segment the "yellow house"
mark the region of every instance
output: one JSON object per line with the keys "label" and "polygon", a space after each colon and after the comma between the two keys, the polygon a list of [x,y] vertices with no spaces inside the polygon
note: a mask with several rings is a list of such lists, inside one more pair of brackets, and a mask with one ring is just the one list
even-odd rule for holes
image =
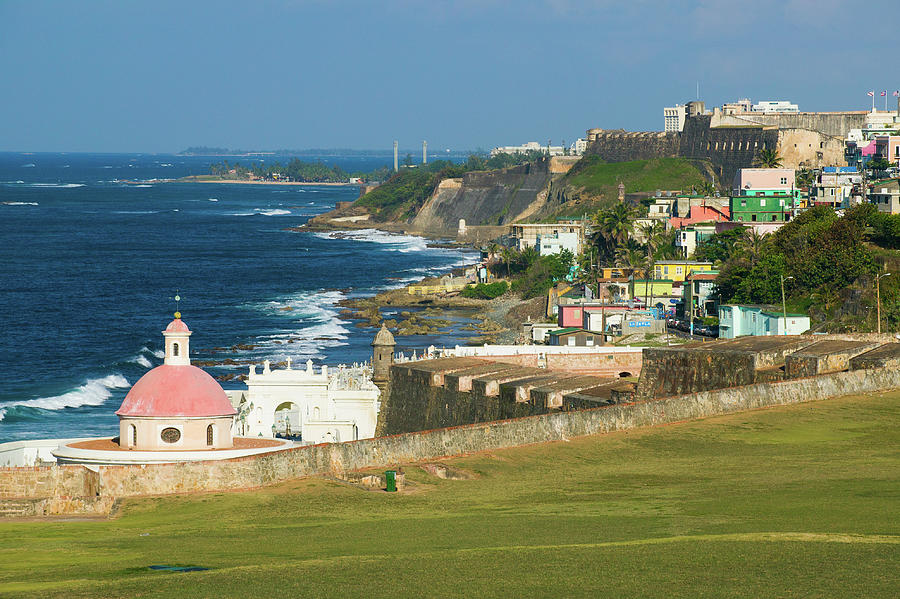
{"label": "yellow house", "polygon": [[641,269],[618,267],[601,267],[599,275],[600,280],[622,279],[626,279],[633,274],[637,275],[642,273]]}
{"label": "yellow house", "polygon": [[669,306],[669,300],[676,296],[673,293],[673,281],[666,279],[644,280],[646,279],[631,279],[629,283],[629,289],[631,297],[645,301],[649,307],[659,303]]}
{"label": "yellow house", "polygon": [[667,279],[677,282],[683,282],[690,273],[695,272],[708,272],[713,270],[713,264],[710,262],[701,262],[681,260],[676,260],[672,261],[664,261],[656,262],[654,266],[654,279]]}

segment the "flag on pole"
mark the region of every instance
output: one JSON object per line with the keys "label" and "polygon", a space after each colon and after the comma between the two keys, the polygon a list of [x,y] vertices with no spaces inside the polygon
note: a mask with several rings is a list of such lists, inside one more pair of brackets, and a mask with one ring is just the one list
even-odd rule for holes
{"label": "flag on pole", "polygon": [[874,90],[872,91],[868,91],[867,94],[868,96],[873,97],[874,97],[875,93]]}
{"label": "flag on pole", "polygon": [[892,95],[895,97],[900,97],[900,90],[895,90]]}
{"label": "flag on pole", "polygon": [[880,95],[883,97],[887,95],[887,93],[885,89],[884,91],[882,91]]}

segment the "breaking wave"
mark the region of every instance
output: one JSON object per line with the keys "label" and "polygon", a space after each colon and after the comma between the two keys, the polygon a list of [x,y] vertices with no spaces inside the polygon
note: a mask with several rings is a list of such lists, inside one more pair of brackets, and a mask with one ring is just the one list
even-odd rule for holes
{"label": "breaking wave", "polygon": [[61,184],[57,183],[30,183],[26,185],[27,187],[44,188],[74,188],[83,187],[86,185],[82,183],[65,183]]}
{"label": "breaking wave", "polygon": [[427,249],[427,243],[425,239],[420,237],[400,234],[393,234],[372,229],[338,231],[323,233],[315,233],[315,235],[323,239],[345,239],[357,241],[376,243],[388,246],[389,249],[403,253],[418,252]]}
{"label": "breaking wave", "polygon": [[36,202],[25,202],[9,201],[5,201],[1,204],[11,206],[37,206],[40,205]]}
{"label": "breaking wave", "polygon": [[[259,348],[259,353],[271,357],[273,347],[278,347],[279,353],[297,358],[323,357],[325,349],[346,345],[350,334],[347,323],[338,316],[338,302],[346,297],[342,291],[320,291],[316,292],[302,292],[270,301],[245,305],[244,307],[280,317],[286,321],[282,332],[260,335],[251,343]],[[246,350],[252,353],[256,350]]]}
{"label": "breaking wave", "polygon": [[125,377],[119,374],[113,374],[100,378],[90,379],[80,386],[60,395],[35,399],[9,402],[0,407],[0,422],[4,419],[10,409],[19,407],[30,408],[37,408],[45,410],[59,410],[67,408],[75,408],[85,406],[94,406],[103,404],[112,394],[112,390],[126,388],[130,385]]}
{"label": "breaking wave", "polygon": [[279,216],[291,214],[291,210],[279,209],[267,209],[257,208],[252,212],[234,213],[230,216],[255,216],[259,215],[268,216]]}

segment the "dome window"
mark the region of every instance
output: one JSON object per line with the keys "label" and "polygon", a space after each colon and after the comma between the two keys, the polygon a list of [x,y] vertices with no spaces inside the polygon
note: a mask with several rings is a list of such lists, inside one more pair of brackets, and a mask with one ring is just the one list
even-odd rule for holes
{"label": "dome window", "polygon": [[162,430],[160,436],[162,440],[167,443],[175,443],[179,441],[181,437],[181,432],[177,428],[171,427],[167,427]]}

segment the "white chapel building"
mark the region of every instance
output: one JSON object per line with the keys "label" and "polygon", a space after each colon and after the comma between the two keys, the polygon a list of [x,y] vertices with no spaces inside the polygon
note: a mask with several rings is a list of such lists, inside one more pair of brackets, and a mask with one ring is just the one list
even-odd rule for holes
{"label": "white chapel building", "polygon": [[238,436],[272,438],[277,434],[299,439],[304,444],[350,441],[374,437],[377,418],[380,406],[380,391],[372,381],[367,366],[357,365],[329,370],[326,365],[316,372],[310,359],[303,369],[294,369],[289,358],[285,369],[272,369],[269,361],[265,361],[261,372],[257,372],[257,365],[251,365],[246,383],[248,389],[228,391],[229,399],[238,412],[234,425],[234,434]]}

